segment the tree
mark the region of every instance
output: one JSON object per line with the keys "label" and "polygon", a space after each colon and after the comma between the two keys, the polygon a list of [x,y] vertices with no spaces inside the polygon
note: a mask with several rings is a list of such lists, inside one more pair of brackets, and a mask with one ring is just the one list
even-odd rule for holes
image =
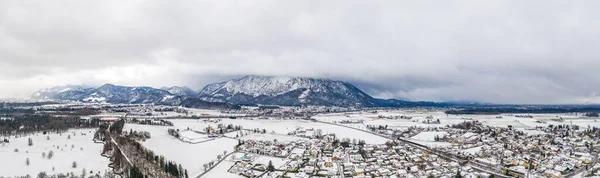
{"label": "tree", "polygon": [[144,178],[144,176],[137,166],[134,166],[129,172],[129,177],[132,178]]}
{"label": "tree", "polygon": [[181,164],[178,165],[178,170],[180,177],[183,176],[184,172],[184,170]]}
{"label": "tree", "polygon": [[321,129],[317,129],[316,132],[316,134],[317,138],[321,138],[322,136],[322,130]]}
{"label": "tree", "polygon": [[42,157],[45,158],[46,158],[46,153],[44,152],[42,152]]}
{"label": "tree", "polygon": [[52,150],[48,152],[47,157],[48,159],[52,159],[52,158],[54,154]]}
{"label": "tree", "polygon": [[74,161],[72,164],[72,168],[77,168],[77,163]]}
{"label": "tree", "polygon": [[26,158],[26,165],[29,166],[30,164],[30,159],[28,158]]}
{"label": "tree", "polygon": [[341,146],[345,148],[346,148],[350,147],[350,143],[347,141],[343,141],[342,143],[341,141]]}
{"label": "tree", "polygon": [[86,172],[87,172],[85,168],[83,168],[82,171],[81,176],[84,178],[85,178]]}
{"label": "tree", "polygon": [[[50,140],[50,138],[51,137],[47,136],[47,140]],[[41,171],[41,173],[42,173],[42,172]]]}
{"label": "tree", "polygon": [[31,138],[29,138],[28,141],[28,146],[32,146],[33,144],[33,142]]}
{"label": "tree", "polygon": [[48,178],[48,175],[44,172],[40,172],[37,177],[38,178]]}
{"label": "tree", "polygon": [[334,147],[338,147],[339,145],[339,141],[340,140],[337,139],[333,140],[332,145]]}
{"label": "tree", "polygon": [[71,135],[68,135],[68,139],[71,139]]}
{"label": "tree", "polygon": [[461,171],[460,173],[460,168],[458,168],[457,171],[456,176],[455,174],[454,178],[462,178]]}
{"label": "tree", "polygon": [[111,178],[115,177],[114,173],[111,171],[106,171],[104,174],[103,178]]}
{"label": "tree", "polygon": [[275,169],[273,165],[271,159],[268,164],[267,171],[273,172]]}

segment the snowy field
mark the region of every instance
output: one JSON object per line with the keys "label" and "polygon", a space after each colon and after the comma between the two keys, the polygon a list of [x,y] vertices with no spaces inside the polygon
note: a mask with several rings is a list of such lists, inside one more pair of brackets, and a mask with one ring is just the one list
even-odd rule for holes
{"label": "snowy field", "polygon": [[[303,120],[256,120],[234,119],[223,119],[220,123],[226,125],[228,124],[239,125],[243,126],[244,129],[252,129],[257,128],[261,130],[264,129],[269,133],[273,132],[286,135],[290,132],[296,130],[296,128],[301,127],[305,129],[321,129],[324,134],[334,133],[340,138],[351,138],[362,139],[371,144],[383,144],[388,141],[387,139],[371,134],[354,130],[349,128]],[[219,123],[204,122],[199,120],[179,119],[169,120],[173,122],[176,128],[183,129],[189,128],[195,130],[201,130],[207,127],[207,126],[216,127]]]}
{"label": "snowy field", "polygon": [[152,150],[158,155],[163,155],[165,159],[174,161],[181,165],[188,170],[190,177],[200,175],[203,171],[203,165],[209,162],[217,159],[217,155],[223,154],[223,151],[232,152],[234,146],[238,144],[237,140],[226,138],[219,138],[215,140],[196,144],[185,143],[168,134],[167,130],[172,127],[160,126],[143,125],[131,124],[126,124],[124,130],[128,130],[131,129],[139,131],[147,131],[151,133],[152,137],[141,144]]}
{"label": "snowy field", "polygon": [[[380,111],[376,113],[361,112],[357,113],[350,113],[322,114],[313,117],[314,119],[325,122],[338,123],[342,121],[362,121],[364,125],[387,125],[390,127],[409,127],[413,126],[424,127],[439,127],[451,124],[459,124],[465,121],[472,120],[477,120],[481,122],[485,125],[505,127],[510,126],[517,128],[528,129],[538,127],[536,126],[546,127],[551,124],[555,125],[564,124],[571,124],[583,127],[593,126],[600,127],[600,122],[595,118],[586,118],[581,116],[568,113],[562,114],[513,114],[491,115],[448,115],[440,111],[391,110],[387,111]],[[421,122],[432,116],[434,121],[439,119],[442,124],[426,124]],[[395,119],[379,118],[379,116],[385,117],[402,116],[412,117],[410,119]],[[515,116],[518,115],[530,115],[534,118],[520,118]],[[352,127],[364,129],[358,124],[352,124]],[[564,119],[561,122],[560,118]]]}
{"label": "snowy field", "polygon": [[188,115],[191,116],[208,116],[206,115],[215,116],[244,116],[248,114],[236,113],[223,113],[219,110],[200,109],[186,108],[189,112]]}
{"label": "snowy field", "polygon": [[306,138],[294,136],[282,135],[276,134],[272,134],[266,133],[268,134],[252,134],[241,137],[240,139],[245,140],[252,140],[271,141],[277,139],[278,142],[286,142],[300,140],[309,140]]}
{"label": "snowy field", "polygon": [[435,141],[435,136],[442,137],[445,135],[449,135],[448,134],[447,132],[422,132],[410,138],[413,140],[428,141]]}
{"label": "snowy field", "polygon": [[187,130],[188,131],[183,131],[179,132],[180,138],[181,139],[187,142],[194,143],[199,143],[205,141],[210,140],[213,138],[209,138],[207,135],[198,133],[193,131]]}
{"label": "snowy field", "polygon": [[[99,173],[102,175],[108,170],[109,159],[101,156],[102,149],[103,145],[92,142],[95,129],[78,129],[76,130],[71,130],[61,135],[53,133],[48,135],[38,134],[17,138],[10,136],[10,142],[4,145],[0,145],[0,175],[5,176],[24,176],[28,174],[34,177],[41,172],[45,172],[49,174],[68,173],[72,172],[80,175],[84,168],[89,176],[91,170],[94,174]],[[42,157],[43,152],[47,154],[53,150],[54,156],[50,159]],[[32,139],[33,146],[28,146],[28,138]],[[26,165],[26,158],[30,158],[30,166]],[[73,162],[76,162],[77,167],[73,169]],[[18,152],[14,151],[18,148]]]}

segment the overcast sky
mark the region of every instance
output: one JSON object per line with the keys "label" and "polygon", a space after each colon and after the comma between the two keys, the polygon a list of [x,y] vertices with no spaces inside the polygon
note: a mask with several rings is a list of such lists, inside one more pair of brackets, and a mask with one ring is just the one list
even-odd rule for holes
{"label": "overcast sky", "polygon": [[71,0],[36,1],[22,0],[0,0],[0,98],[27,97],[36,90],[57,85],[76,84],[99,85],[106,83],[125,85],[165,86],[184,85],[198,90],[207,84],[250,74],[316,77],[347,81],[358,86],[373,96],[414,100],[445,101],[465,100],[498,103],[600,103],[600,98],[596,92],[600,91],[600,1],[528,0],[474,1],[408,1],[300,0],[296,1],[268,0],[202,0],[198,1],[132,0],[105,0],[99,1]]}

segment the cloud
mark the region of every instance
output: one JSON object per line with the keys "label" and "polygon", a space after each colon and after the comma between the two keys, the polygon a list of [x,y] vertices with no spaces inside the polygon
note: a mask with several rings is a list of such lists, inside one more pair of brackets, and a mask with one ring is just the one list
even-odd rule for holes
{"label": "cloud", "polygon": [[198,89],[209,83],[249,74],[317,77],[348,81],[357,85],[368,93],[378,97],[436,101],[467,100],[501,103],[571,103],[600,102],[596,94],[600,85],[600,57],[596,55],[600,32],[599,12],[594,9],[600,2],[590,1],[567,2],[550,0],[482,2],[473,0],[459,1],[339,1],[213,0],[191,1],[73,1],[61,0],[49,2],[0,1],[0,97],[24,97],[41,88],[67,84],[99,85],[105,83],[153,86],[185,85]]}

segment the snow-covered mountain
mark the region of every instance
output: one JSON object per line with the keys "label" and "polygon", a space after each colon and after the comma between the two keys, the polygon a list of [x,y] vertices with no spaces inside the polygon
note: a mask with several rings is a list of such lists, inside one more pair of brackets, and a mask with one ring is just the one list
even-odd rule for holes
{"label": "snow-covered mountain", "polygon": [[37,92],[30,97],[33,99],[44,99],[67,100],[87,102],[97,102],[120,103],[155,103],[162,102],[174,97],[175,96],[165,90],[156,89],[149,87],[137,87],[119,86],[111,84],[106,84],[96,88],[88,88],[80,86],[61,86],[42,90]]}
{"label": "snow-covered mountain", "polygon": [[345,82],[326,79],[296,77],[266,76],[247,76],[240,78],[208,85],[197,94],[187,87],[174,87],[159,89],[148,87],[140,87],[120,86],[108,84],[95,88],[72,85],[57,87],[41,90],[32,95],[31,99],[65,100],[85,102],[130,103],[148,103],[184,106],[202,108],[237,108],[237,105],[254,105],[258,104],[267,105],[299,106],[306,105],[357,107],[400,107],[433,106],[445,107],[449,103],[417,102],[389,99],[378,99],[370,96],[353,85]]}
{"label": "snow-covered mountain", "polygon": [[60,93],[64,93],[70,91],[75,92],[79,91],[83,91],[88,88],[83,86],[77,85],[66,85],[64,86],[58,86],[41,90],[37,92],[30,96],[30,99],[55,99],[56,97],[60,97],[59,95]]}
{"label": "snow-covered mountain", "polygon": [[175,86],[171,87],[163,87],[160,89],[165,90],[174,95],[181,96],[196,96],[197,92],[187,87],[183,86]]}
{"label": "snow-covered mountain", "polygon": [[376,100],[356,87],[346,82],[323,79],[296,77],[266,76],[245,76],[245,77],[208,85],[201,90],[198,95],[202,99],[208,101],[228,102],[238,104],[254,104],[277,105],[313,105],[336,106],[358,106],[367,107],[378,106]]}
{"label": "snow-covered mountain", "polygon": [[[190,107],[205,108],[236,108],[237,106],[226,103],[219,103],[203,101],[186,95],[181,95],[173,94],[168,91],[149,87],[139,87],[121,86],[110,84],[106,84],[96,88],[87,88],[79,86],[64,86],[51,88],[38,91],[31,96],[31,99],[65,100],[73,101],[88,102],[124,103],[141,104],[147,104],[152,103],[156,104],[177,105],[185,105]],[[178,91],[185,91],[185,89],[175,89]]]}

